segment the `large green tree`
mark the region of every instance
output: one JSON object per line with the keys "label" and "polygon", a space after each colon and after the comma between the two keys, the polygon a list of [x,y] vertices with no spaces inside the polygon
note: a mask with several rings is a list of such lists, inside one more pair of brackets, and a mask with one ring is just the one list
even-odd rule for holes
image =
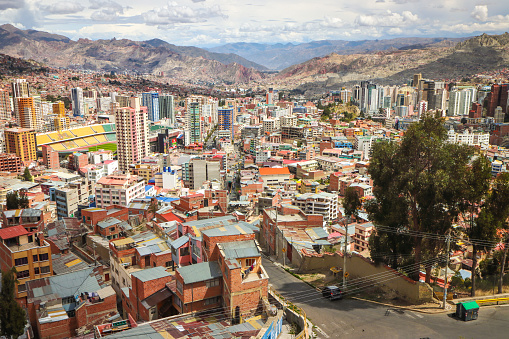
{"label": "large green tree", "polygon": [[25,191],[23,190],[19,190],[21,191],[12,191],[7,193],[6,196],[6,206],[7,210],[26,208],[30,207],[29,206],[29,201]]}
{"label": "large green tree", "polygon": [[[382,141],[375,144],[369,170],[374,183],[374,192],[375,202],[369,207],[375,226],[388,227],[387,218],[383,215],[382,210],[396,201],[400,204],[399,208],[401,221],[401,228],[410,230],[414,232],[424,232],[442,235],[446,234],[457,217],[459,212],[458,203],[461,199],[462,191],[462,178],[473,153],[473,148],[454,143],[449,143],[447,133],[442,119],[431,114],[425,114],[419,122],[410,126],[399,144],[389,141]],[[442,250],[445,242],[433,241],[413,232],[414,258],[415,262],[419,263],[424,260],[436,258],[436,254]],[[425,265],[426,273],[426,281],[430,281],[432,262],[428,261]],[[414,279],[419,279],[417,270],[413,275]]]}
{"label": "large green tree", "polygon": [[[495,240],[497,232],[497,228],[494,222],[492,212],[492,199],[490,196],[490,184],[492,179],[491,172],[491,164],[487,158],[483,156],[478,156],[469,166],[463,177],[463,198],[459,203],[460,212],[465,226],[465,232],[468,238],[485,241],[487,245],[491,241]],[[472,259],[473,261],[471,271],[472,275],[471,282],[471,295],[475,296],[477,276],[477,254],[479,250],[488,250],[488,246],[478,242],[472,242]]]}
{"label": "large green tree", "polygon": [[15,300],[15,293],[16,271],[14,267],[7,271],[2,271],[2,287],[0,293],[0,334],[8,337],[9,338],[17,338],[23,334],[26,321],[26,316],[25,312]]}

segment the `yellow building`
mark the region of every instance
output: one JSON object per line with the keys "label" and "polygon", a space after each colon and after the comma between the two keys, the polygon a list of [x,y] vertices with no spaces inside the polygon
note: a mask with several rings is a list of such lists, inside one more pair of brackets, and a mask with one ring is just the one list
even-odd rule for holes
{"label": "yellow building", "polygon": [[7,270],[15,266],[17,273],[17,279],[15,293],[15,298],[21,298],[26,297],[26,282],[30,280],[48,277],[53,274],[51,251],[49,243],[45,241],[42,234],[30,233],[21,225],[17,225],[0,229],[0,269]]}
{"label": "yellow building", "polygon": [[14,128],[5,130],[5,137],[6,153],[13,153],[20,157],[22,161],[28,161],[37,159],[36,152],[36,146],[35,133],[34,129],[20,128]]}

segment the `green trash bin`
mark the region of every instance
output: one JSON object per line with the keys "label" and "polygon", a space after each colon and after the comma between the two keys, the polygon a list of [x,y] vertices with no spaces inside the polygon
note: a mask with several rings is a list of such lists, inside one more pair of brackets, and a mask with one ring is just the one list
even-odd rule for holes
{"label": "green trash bin", "polygon": [[456,311],[456,317],[464,321],[476,320],[478,317],[479,305],[475,302],[477,301],[467,301],[469,302],[465,302],[457,304]]}

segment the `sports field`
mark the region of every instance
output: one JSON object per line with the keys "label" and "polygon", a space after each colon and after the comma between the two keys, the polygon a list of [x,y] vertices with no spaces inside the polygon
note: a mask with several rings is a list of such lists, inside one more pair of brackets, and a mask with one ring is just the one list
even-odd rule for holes
{"label": "sports field", "polygon": [[109,143],[105,144],[94,146],[88,148],[89,151],[96,151],[100,149],[109,150],[116,152],[117,148],[117,144],[115,143]]}

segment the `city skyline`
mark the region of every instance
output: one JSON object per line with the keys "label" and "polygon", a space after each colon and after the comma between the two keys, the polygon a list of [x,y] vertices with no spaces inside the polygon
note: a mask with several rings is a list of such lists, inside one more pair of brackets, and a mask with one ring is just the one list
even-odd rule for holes
{"label": "city skyline", "polygon": [[341,1],[320,0],[316,3],[290,2],[281,0],[274,2],[259,1],[255,3],[248,1],[233,4],[223,0],[203,0],[153,1],[148,5],[129,0],[120,2],[109,0],[90,0],[79,3],[67,1],[0,0],[0,22],[12,24],[18,28],[41,30],[64,35],[73,39],[86,38],[97,39],[124,38],[138,40],[157,38],[180,45],[194,45],[204,47],[239,42],[280,43],[296,43],[327,39],[342,40],[384,39],[402,37],[465,37],[484,33],[499,34],[509,30],[509,9],[501,2],[489,2],[474,0],[462,1],[452,0],[442,1],[430,0],[422,7],[422,2],[410,0],[374,0],[356,3]]}

